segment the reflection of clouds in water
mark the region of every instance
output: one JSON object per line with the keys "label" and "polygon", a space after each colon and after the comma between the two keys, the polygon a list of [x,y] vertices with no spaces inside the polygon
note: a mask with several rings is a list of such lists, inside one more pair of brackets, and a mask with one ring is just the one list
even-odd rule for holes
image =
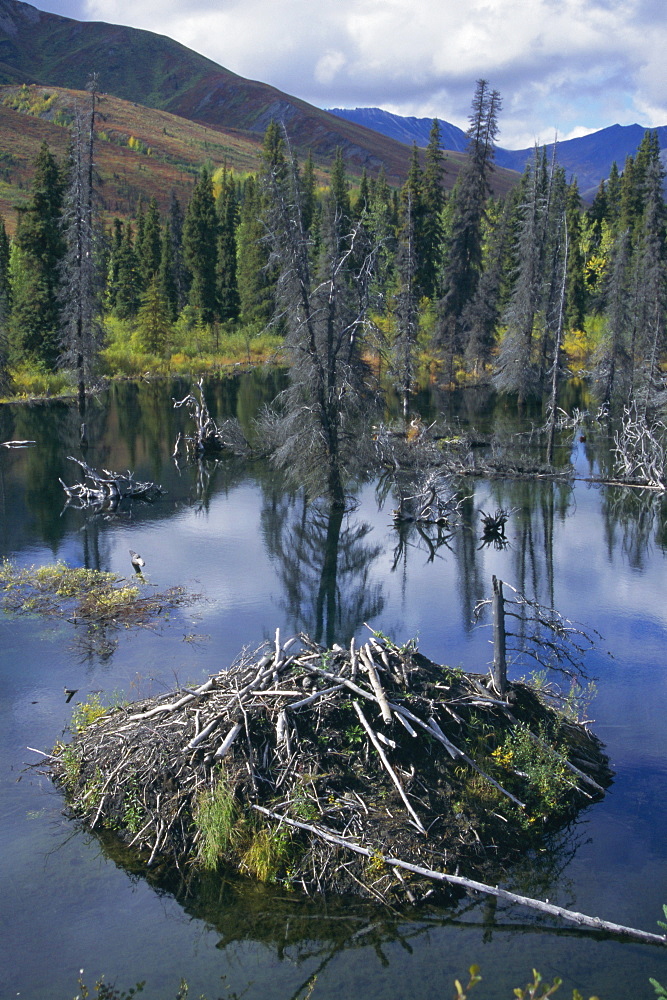
{"label": "reflection of clouds in water", "polygon": [[137,526],[132,532],[118,531],[114,537],[115,546],[112,567],[116,572],[127,573],[130,569],[127,553],[128,545],[137,544],[146,561],[145,575],[149,581],[163,587],[182,584],[204,594],[210,603],[201,605],[201,613],[205,618],[226,611],[269,605],[275,593],[275,573],[268,560],[260,529],[257,491],[254,486],[242,486],[212,497],[207,510],[183,509],[171,519]]}

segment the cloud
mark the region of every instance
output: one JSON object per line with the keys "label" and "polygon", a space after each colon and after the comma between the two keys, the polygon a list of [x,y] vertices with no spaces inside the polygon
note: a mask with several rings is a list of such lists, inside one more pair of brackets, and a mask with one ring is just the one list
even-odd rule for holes
{"label": "cloud", "polygon": [[501,92],[505,104],[501,120],[501,142],[508,146],[524,146],[546,137],[637,120],[648,126],[667,122],[667,29],[662,0],[497,0],[469,0],[465,5],[448,0],[435,7],[430,0],[319,0],[316,13],[310,0],[189,0],[45,0],[64,14],[67,2],[82,4],[87,18],[129,24],[169,35],[239,74],[268,83],[320,106],[380,106],[397,113],[441,118],[465,127],[475,81],[482,76]]}

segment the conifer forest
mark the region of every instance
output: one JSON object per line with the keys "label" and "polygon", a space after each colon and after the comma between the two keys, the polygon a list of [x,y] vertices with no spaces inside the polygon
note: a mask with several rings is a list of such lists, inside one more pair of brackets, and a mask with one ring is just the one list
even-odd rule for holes
{"label": "conifer forest", "polygon": [[[261,171],[241,177],[204,163],[186,205],[173,196],[168,210],[160,210],[155,199],[140,204],[135,217],[102,222],[95,197],[96,80],[89,85],[90,101],[74,118],[68,162],[59,162],[44,143],[35,164],[32,185],[11,239],[0,224],[0,390],[6,398],[23,393],[32,373],[55,374],[77,387],[81,403],[102,376],[193,369],[207,357],[221,356],[231,341],[242,344],[247,359],[269,349],[292,373],[284,417],[294,419],[305,397],[318,404],[306,410],[319,424],[312,438],[336,453],[347,410],[362,407],[371,371],[389,381],[407,416],[412,392],[424,380],[447,386],[486,382],[523,404],[541,398],[546,412],[555,412],[561,382],[574,374],[584,377],[601,411],[615,414],[630,403],[636,418],[654,427],[664,402],[666,279],[664,174],[656,133],[647,131],[636,155],[613,167],[590,205],[583,205],[574,179],[569,183],[557,158],[537,147],[520,180],[502,201],[492,196],[490,183],[501,110],[501,95],[479,79],[470,110],[467,155],[452,191],[447,192],[439,122],[434,120],[426,150],[414,148],[409,173],[401,189],[389,187],[383,171],[350,178],[340,148],[324,184],[310,155],[300,164],[282,124],[271,122],[264,137]],[[330,480],[328,492],[340,493],[340,485]]]}

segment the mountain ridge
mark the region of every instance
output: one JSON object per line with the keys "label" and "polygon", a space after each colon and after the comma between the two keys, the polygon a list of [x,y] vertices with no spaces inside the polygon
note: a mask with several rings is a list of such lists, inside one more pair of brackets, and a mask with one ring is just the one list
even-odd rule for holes
{"label": "mountain ridge", "polygon": [[[258,81],[247,80],[164,35],[100,21],[80,21],[45,12],[19,0],[0,0],[0,85],[28,84],[82,90],[91,71],[99,74],[101,92],[170,113],[223,132],[233,131],[260,142],[271,119],[285,122],[291,144],[303,157],[311,149],[316,162],[329,167],[340,146],[349,171],[358,176],[365,167],[373,175],[383,166],[390,184],[401,185],[408,173],[411,154],[410,146],[354,122],[349,122]],[[497,173],[494,182],[496,193],[504,194],[517,180],[510,172]],[[455,153],[451,154],[447,185],[453,184],[463,159]]]}
{"label": "mountain ridge", "polygon": [[[582,137],[557,142],[557,156],[559,164],[564,167],[569,179],[576,176],[583,197],[592,197],[602,179],[606,178],[614,161],[621,171],[627,156],[635,153],[647,128],[637,124],[623,126],[617,123]],[[377,108],[363,108],[349,109],[331,108],[331,113],[371,128],[383,129],[385,134],[392,137],[401,136],[401,141],[426,146],[433,119],[405,117]],[[533,156],[534,148],[515,150],[496,147],[496,162],[498,166],[522,172],[527,161]],[[443,135],[443,147],[460,151],[465,150],[467,144],[466,133],[456,126],[439,119]],[[661,148],[667,150],[667,125],[655,128]],[[548,157],[553,153],[554,142],[545,145]]]}

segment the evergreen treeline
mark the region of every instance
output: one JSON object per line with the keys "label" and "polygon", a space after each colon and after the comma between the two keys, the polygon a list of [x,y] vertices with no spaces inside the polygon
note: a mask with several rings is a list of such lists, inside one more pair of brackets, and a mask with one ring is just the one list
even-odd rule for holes
{"label": "evergreen treeline", "polygon": [[296,260],[304,271],[301,293],[320,317],[324,261],[336,262],[349,288],[336,299],[335,337],[345,329],[358,359],[380,358],[408,410],[418,373],[426,367],[446,384],[484,378],[522,401],[534,396],[554,399],[565,364],[587,370],[600,403],[612,407],[633,398],[644,412],[659,399],[661,364],[665,350],[665,228],[664,175],[656,133],[647,132],[638,151],[602,183],[591,207],[583,210],[575,182],[568,184],[563,169],[538,148],[516,188],[501,202],[492,196],[490,184],[501,103],[499,94],[480,79],[472,101],[467,159],[450,194],[445,189],[439,125],[436,119],[424,154],[414,149],[408,177],[400,192],[389,187],[382,170],[373,178],[364,173],[353,193],[339,149],[327,188],[318,187],[312,157],[298,167],[280,127],[272,122],[265,135],[263,168],[244,179],[204,165],[185,207],[173,197],[168,213],[161,213],[155,200],[141,206],[133,221],[115,220],[109,231],[100,231],[94,205],[95,86],[91,87],[91,111],[75,122],[70,160],[59,164],[44,144],[36,161],[30,199],[20,211],[15,237],[10,240],[0,221],[0,381],[5,392],[21,365],[48,372],[62,366],[76,370],[81,393],[99,366],[102,324],[116,362],[123,351],[145,360],[220,352],[227,336],[240,334],[247,346],[269,328],[289,345],[295,340],[294,314],[304,303],[284,295]]}

